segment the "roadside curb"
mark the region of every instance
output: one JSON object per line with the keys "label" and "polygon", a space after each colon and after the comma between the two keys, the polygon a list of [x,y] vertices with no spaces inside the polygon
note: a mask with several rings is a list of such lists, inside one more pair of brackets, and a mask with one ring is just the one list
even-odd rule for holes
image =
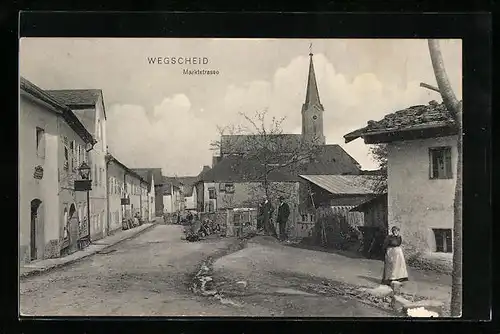
{"label": "roadside curb", "polygon": [[[158,223],[151,223],[153,224],[141,230],[136,233],[131,235],[112,244],[106,245],[102,245],[103,247],[98,248],[89,253],[77,258],[66,261],[68,262],[57,263],[51,266],[44,268],[36,269],[23,273],[19,273],[20,280],[35,276],[46,273],[59,268],[72,264],[87,258],[96,254],[111,247],[113,247],[138,236],[143,233],[150,230],[155,227]],[[99,246],[101,245],[92,244],[88,247],[95,246]]]}
{"label": "roadside curb", "polygon": [[159,224],[154,222],[150,224],[151,225],[143,229],[132,235],[120,240],[115,243],[107,245],[104,245],[104,247],[91,254],[92,255],[93,255],[99,252],[115,246],[120,244],[124,242],[134,238],[142,234],[147,231],[151,230],[153,228]]}

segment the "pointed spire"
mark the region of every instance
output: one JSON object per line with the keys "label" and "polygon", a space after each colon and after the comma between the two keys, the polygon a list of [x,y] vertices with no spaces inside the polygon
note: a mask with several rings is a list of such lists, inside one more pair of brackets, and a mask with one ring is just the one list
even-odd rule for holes
{"label": "pointed spire", "polygon": [[310,44],[310,51],[309,55],[310,57],[310,61],[308,79],[306,91],[306,95],[305,104],[307,106],[316,104],[319,106],[321,105],[319,95],[315,74],[313,62],[312,44]]}

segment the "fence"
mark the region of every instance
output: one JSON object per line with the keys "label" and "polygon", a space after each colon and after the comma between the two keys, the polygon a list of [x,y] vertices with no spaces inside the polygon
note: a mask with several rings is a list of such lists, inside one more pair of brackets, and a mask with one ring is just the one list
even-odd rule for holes
{"label": "fence", "polygon": [[315,214],[308,213],[304,214],[300,213],[297,206],[293,206],[289,221],[288,235],[290,240],[299,241],[302,239],[312,237],[316,243],[331,244],[341,244],[343,239],[350,239],[359,238],[360,231],[356,228],[364,224],[364,218],[363,213],[349,211],[355,206],[339,206],[321,207],[316,209]]}

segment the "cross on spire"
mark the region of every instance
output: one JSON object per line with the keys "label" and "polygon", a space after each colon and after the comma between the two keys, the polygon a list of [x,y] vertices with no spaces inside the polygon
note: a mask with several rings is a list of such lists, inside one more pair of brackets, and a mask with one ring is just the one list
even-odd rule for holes
{"label": "cross on spire", "polygon": [[312,43],[310,43],[309,46],[309,55],[312,56],[313,55],[312,50]]}

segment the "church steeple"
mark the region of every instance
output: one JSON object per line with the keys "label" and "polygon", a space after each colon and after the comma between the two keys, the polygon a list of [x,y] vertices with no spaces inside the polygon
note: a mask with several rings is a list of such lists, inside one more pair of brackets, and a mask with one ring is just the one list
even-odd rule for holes
{"label": "church steeple", "polygon": [[302,107],[302,133],[303,139],[309,142],[313,142],[321,145],[325,145],[325,138],[323,132],[323,115],[324,109],[320,101],[319,92],[314,69],[313,58],[313,54],[311,49],[312,45],[310,45],[310,51],[309,55],[310,59],[309,64],[309,71],[307,80],[306,95],[305,102]]}
{"label": "church steeple", "polygon": [[306,93],[305,105],[321,105],[319,95],[316,78],[314,69],[313,58],[313,54],[311,51],[309,54],[310,59],[309,64],[309,71],[307,84]]}

